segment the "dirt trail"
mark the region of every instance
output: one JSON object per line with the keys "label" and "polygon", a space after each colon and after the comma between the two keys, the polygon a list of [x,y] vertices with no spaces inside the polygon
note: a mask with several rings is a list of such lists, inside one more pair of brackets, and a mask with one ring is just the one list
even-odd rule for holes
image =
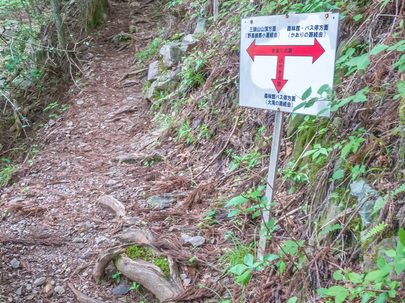
{"label": "dirt trail", "polygon": [[[33,165],[26,164],[21,170],[14,186],[2,188],[0,194],[2,208],[8,210],[3,213],[1,224],[2,245],[0,252],[0,302],[75,302],[73,294],[67,287],[68,282],[73,283],[76,288],[94,298],[98,298],[106,302],[115,302],[110,290],[116,285],[106,284],[101,286],[94,283],[91,274],[95,261],[100,253],[115,242],[114,234],[122,228],[122,223],[97,205],[97,199],[102,195],[111,194],[125,204],[129,216],[135,223],[139,221],[131,206],[139,203],[147,180],[153,181],[161,168],[152,168],[139,164],[130,165],[113,161],[119,155],[132,153],[153,142],[154,138],[146,133],[150,118],[147,102],[143,100],[141,91],[143,74],[127,80],[118,81],[133,68],[134,50],[132,46],[122,49],[127,42],[116,44],[112,43],[112,37],[122,31],[128,32],[129,21],[135,17],[130,15],[131,8],[128,2],[112,3],[111,12],[104,24],[92,34],[90,42],[91,47],[85,57],[89,58],[84,67],[85,76],[80,80],[86,83],[84,92],[70,98],[69,109],[41,134],[40,150],[33,158]],[[43,277],[47,279],[41,286],[33,286],[34,281]],[[153,9],[153,2],[147,9],[140,7],[142,14]],[[151,24],[144,24],[145,33],[150,30]],[[147,44],[147,39],[137,43]],[[18,240],[22,243],[11,243]]]}

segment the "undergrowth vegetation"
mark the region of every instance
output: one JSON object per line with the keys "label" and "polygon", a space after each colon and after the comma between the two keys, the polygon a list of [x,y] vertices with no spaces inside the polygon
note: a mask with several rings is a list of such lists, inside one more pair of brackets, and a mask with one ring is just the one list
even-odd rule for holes
{"label": "undergrowth vegetation", "polygon": [[[81,70],[80,52],[83,47],[89,47],[89,42],[80,38],[90,16],[94,22],[101,22],[95,17],[102,18],[102,13],[100,5],[104,0],[82,0],[62,5],[58,0],[44,1],[34,1],[0,0],[0,57],[1,61],[0,72],[0,157],[12,162],[33,161],[31,155],[37,151],[37,132],[42,128],[48,127],[48,121],[54,122],[68,107],[65,101],[69,82],[75,83],[76,87],[71,93],[79,93],[82,89],[78,80]],[[9,167],[17,167],[10,164],[4,167],[4,161],[0,167],[0,174],[8,176],[11,171]],[[6,184],[9,178],[3,177],[0,185]],[[100,11],[94,11],[96,7]]]}
{"label": "undergrowth vegetation", "polygon": [[[232,233],[231,251],[225,251],[218,261],[243,290],[231,292],[224,284],[222,288],[205,285],[217,302],[377,302],[404,302],[405,238],[405,206],[404,202],[405,158],[404,134],[405,116],[405,80],[404,3],[400,1],[367,0],[243,1],[219,1],[219,13],[214,18],[212,1],[177,0],[166,2],[167,22],[163,23],[167,31],[165,39],[176,41],[178,35],[190,33],[198,18],[207,17],[208,24],[206,32],[195,36],[200,40],[197,46],[186,54],[181,66],[180,81],[176,89],[163,92],[153,103],[151,112],[157,127],[164,130],[163,138],[175,138],[179,144],[194,150],[197,146],[202,152],[191,154],[190,162],[200,160],[210,152],[217,162],[215,172],[194,175],[193,180],[203,186],[207,181],[221,183],[223,179],[230,179],[228,196],[233,196],[223,207],[228,214],[226,223],[216,219],[218,204],[209,205],[201,228],[219,227]],[[269,206],[265,193],[267,166],[274,113],[238,107],[239,36],[241,18],[274,14],[322,12],[320,11],[340,11],[340,22],[334,91],[329,91],[331,118],[290,115],[286,127],[287,135],[282,144],[280,178],[274,202]],[[155,40],[150,51],[137,54],[138,58],[149,62],[157,57]],[[259,236],[265,236],[270,244],[265,254],[256,254]],[[269,221],[260,228],[261,217],[266,210],[270,215]],[[308,88],[302,99],[310,95],[312,88]],[[309,100],[304,106],[310,106],[317,100]],[[237,124],[231,129],[236,117]]]}

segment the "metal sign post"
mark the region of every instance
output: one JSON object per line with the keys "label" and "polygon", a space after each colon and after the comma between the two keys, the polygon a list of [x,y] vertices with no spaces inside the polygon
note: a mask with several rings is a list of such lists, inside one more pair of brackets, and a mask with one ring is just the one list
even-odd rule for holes
{"label": "metal sign post", "polygon": [[218,17],[219,6],[218,1],[219,0],[213,0],[213,11],[214,21],[217,21]]}
{"label": "metal sign post", "polygon": [[[254,17],[242,19],[241,24],[239,105],[244,106],[277,111],[275,121],[266,193],[268,206],[272,203],[275,192],[277,169],[283,122],[283,112],[330,117],[330,102],[327,98],[327,90],[333,86],[339,15],[338,13],[324,12],[322,13],[296,14]],[[264,254],[266,247],[266,238],[263,234],[260,238],[258,254]],[[262,223],[268,223],[270,215],[269,210],[264,210]],[[311,100],[310,104],[304,104],[303,103]]]}
{"label": "metal sign post", "polygon": [[[276,190],[276,182],[278,162],[280,146],[282,134],[283,118],[283,112],[277,111],[275,114],[275,118],[273,134],[269,167],[266,190],[267,204],[266,210],[263,213],[262,224],[266,224],[269,220],[270,215],[269,208],[273,200],[274,194]],[[266,236],[267,232],[263,233],[262,230],[267,228],[262,225],[261,230],[262,235],[260,237],[258,253],[258,256],[264,254],[266,247]]]}

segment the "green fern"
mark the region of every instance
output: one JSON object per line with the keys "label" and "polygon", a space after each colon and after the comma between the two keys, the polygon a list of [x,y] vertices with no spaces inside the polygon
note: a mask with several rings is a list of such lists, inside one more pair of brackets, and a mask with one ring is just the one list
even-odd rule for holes
{"label": "green fern", "polygon": [[372,228],[366,235],[363,239],[364,240],[368,239],[368,238],[373,236],[383,231],[388,225],[383,221],[378,225]]}

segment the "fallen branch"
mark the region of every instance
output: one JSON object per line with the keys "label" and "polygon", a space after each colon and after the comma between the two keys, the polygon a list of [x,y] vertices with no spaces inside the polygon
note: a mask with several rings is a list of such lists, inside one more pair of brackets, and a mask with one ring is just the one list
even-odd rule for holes
{"label": "fallen branch", "polygon": [[130,72],[124,75],[118,82],[118,83],[122,81],[129,76],[134,76],[140,73],[148,70],[148,68],[144,68],[133,72]]}
{"label": "fallen branch", "polygon": [[59,246],[63,245],[64,241],[60,240],[60,238],[53,237],[49,235],[32,236],[29,238],[24,238],[26,239],[11,237],[5,234],[1,234],[3,235],[0,235],[0,243],[8,243],[26,245],[36,245],[55,246]]}
{"label": "fallen branch", "polygon": [[104,301],[99,300],[91,298],[83,294],[83,293],[76,289],[74,287],[71,283],[67,283],[68,286],[74,294],[76,298],[76,300],[80,303],[104,303]]}

